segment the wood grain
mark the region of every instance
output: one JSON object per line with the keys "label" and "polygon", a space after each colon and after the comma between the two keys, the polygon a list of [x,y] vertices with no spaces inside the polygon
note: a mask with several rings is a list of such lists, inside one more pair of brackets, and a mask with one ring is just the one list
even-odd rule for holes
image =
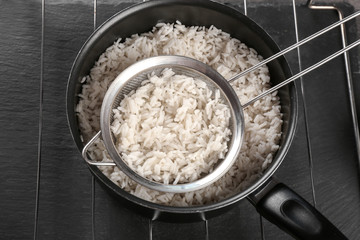
{"label": "wood grain", "polygon": [[47,0],[45,8],[44,77],[43,133],[41,175],[39,216],[38,229],[38,239],[90,239],[92,235],[91,214],[92,201],[91,196],[92,183],[90,174],[78,151],[75,147],[68,128],[65,109],[67,80],[72,64],[78,51],[86,39],[92,32],[92,9],[89,5],[79,4],[59,5]]}
{"label": "wood grain", "polygon": [[34,224],[37,160],[38,127],[39,111],[40,48],[41,40],[41,11],[40,4],[29,1],[24,3],[13,1],[2,1],[0,9],[1,20],[0,25],[0,70],[1,74],[0,89],[0,123],[1,127],[0,134],[0,157],[1,161],[0,174],[0,235],[2,239],[32,239]]}
{"label": "wood grain", "polygon": [[[343,58],[339,57],[304,77],[304,89],[306,96],[306,105],[308,106],[309,130],[312,147],[314,177],[317,207],[337,226],[351,239],[356,239],[360,234],[359,229],[355,226],[360,224],[360,210],[358,206],[360,201],[359,190],[358,162],[355,145],[350,109],[345,69],[339,66],[344,66]],[[305,67],[329,55],[342,47],[341,42],[340,30],[336,29],[318,38],[301,49]],[[300,8],[299,17],[305,20],[299,26],[301,39],[337,20],[338,16],[335,11],[310,11]],[[317,24],[310,29],[308,24],[316,19]],[[328,16],[327,20],[317,17],[321,14]],[[353,9],[344,8],[345,13],[349,14]],[[357,62],[357,58],[353,58],[353,62]]]}

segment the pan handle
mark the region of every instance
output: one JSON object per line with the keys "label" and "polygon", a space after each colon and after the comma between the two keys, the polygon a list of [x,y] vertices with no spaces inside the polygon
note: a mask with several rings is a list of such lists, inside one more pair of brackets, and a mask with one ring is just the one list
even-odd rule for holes
{"label": "pan handle", "polygon": [[304,199],[284,184],[278,182],[271,178],[271,179],[258,190],[247,197],[261,215],[274,224],[297,239],[318,240],[334,240],[347,239],[335,226],[318,211]]}
{"label": "pan handle", "polygon": [[100,136],[101,135],[101,131],[99,131],[84,147],[82,151],[82,156],[83,158],[88,164],[98,166],[115,166],[117,165],[113,162],[98,162],[91,160],[88,156],[87,152],[90,146],[92,146],[95,142]]}

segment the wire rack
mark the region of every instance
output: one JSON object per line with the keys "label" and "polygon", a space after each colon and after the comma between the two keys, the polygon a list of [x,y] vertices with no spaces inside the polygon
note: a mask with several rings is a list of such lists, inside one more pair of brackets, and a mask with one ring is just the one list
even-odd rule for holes
{"label": "wire rack", "polygon": [[[26,99],[34,104],[31,115],[39,125],[13,143],[0,142],[8,146],[2,154],[6,166],[16,166],[16,170],[6,171],[5,167],[0,172],[11,179],[2,181],[4,188],[21,188],[22,198],[17,198],[12,191],[2,191],[0,205],[4,212],[0,218],[0,239],[7,239],[176,239],[292,239],[259,215],[247,201],[242,201],[232,210],[218,217],[203,222],[180,224],[153,221],[130,211],[104,190],[90,174],[75,147],[67,127],[64,101],[67,75],[78,50],[89,35],[104,21],[117,12],[140,1],[61,0],[57,1],[34,0],[24,3],[25,8],[18,4],[5,2],[0,13],[6,16],[6,11],[12,9],[19,18],[29,22],[24,24],[29,27],[21,37],[28,42],[27,36],[34,36],[35,48],[28,53],[12,57],[16,63],[24,59],[37,59],[35,65],[24,66],[25,73],[40,72],[34,80],[17,87],[27,93]],[[358,52],[353,51],[298,80],[296,84],[300,101],[299,123],[295,138],[287,156],[276,176],[313,204],[351,239],[357,239],[360,235],[359,153],[360,145],[358,118],[360,95]],[[238,9],[261,25],[272,36],[282,49],[302,39],[359,9],[359,2],[330,1],[282,0],[270,1],[262,0],[220,1]],[[355,39],[359,32],[359,21],[357,26],[353,23],[334,30],[286,55],[292,69],[296,73],[351,42]],[[5,121],[11,121],[12,108],[2,107]],[[23,93],[9,91],[3,95],[7,98],[15,98]],[[16,141],[23,144],[31,143],[14,154]],[[4,129],[4,136],[11,138],[9,130]],[[10,25],[18,26],[15,20],[9,20]],[[24,161],[24,154],[34,157]],[[18,177],[25,171],[29,174]],[[26,74],[20,78],[26,80]]]}

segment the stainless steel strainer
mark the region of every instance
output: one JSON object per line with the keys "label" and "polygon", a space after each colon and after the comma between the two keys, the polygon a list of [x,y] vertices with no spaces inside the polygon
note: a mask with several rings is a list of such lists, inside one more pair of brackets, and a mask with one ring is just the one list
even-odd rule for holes
{"label": "stainless steel strainer", "polygon": [[[237,156],[240,151],[244,129],[244,124],[243,109],[256,101],[315,69],[356,46],[360,45],[360,39],[315,64],[268,90],[260,94],[246,103],[241,105],[237,96],[229,83],[252,71],[286,53],[298,47],[347,21],[359,16],[360,12],[357,12],[329,26],[274,55],[230,79],[229,82],[213,69],[207,65],[190,58],[179,56],[161,56],[149,58],[136,63],[125,70],[116,78],[108,90],[104,98],[102,105],[100,119],[101,130],[84,146],[82,153],[85,160],[91,165],[104,166],[118,166],[125,174],[138,183],[151,189],[164,192],[179,193],[193,191],[206,187],[217,180],[227,172],[235,161]],[[193,182],[181,184],[164,184],[148,180],[134,172],[122,159],[120,154],[116,149],[112,133],[110,129],[113,115],[113,109],[117,107],[125,95],[138,88],[143,80],[147,79],[148,74],[153,73],[158,74],[165,68],[170,68],[177,74],[182,74],[199,79],[205,82],[211,90],[219,89],[223,100],[229,106],[231,114],[230,127],[232,134],[231,139],[228,144],[228,151],[224,160],[220,161],[211,173],[207,174],[202,178]],[[88,158],[87,153],[88,149],[100,136],[102,134],[103,141],[108,152],[114,163],[95,162]]]}
{"label": "stainless steel strainer", "polygon": [[[242,108],[238,98],[235,92],[228,82],[218,72],[201,62],[187,57],[179,56],[159,56],[150,58],[137,62],[126,69],[116,78],[107,91],[102,104],[100,118],[100,123],[101,131],[83,148],[83,156],[90,164],[99,165],[116,165],[128,176],[133,180],[146,187],[156,190],[166,192],[187,192],[200,189],[209,185],[217,180],[226,173],[235,161],[237,156],[240,151],[244,129],[244,118]],[[120,153],[115,146],[115,140],[110,127],[113,120],[113,109],[119,106],[125,95],[138,88],[144,80],[148,79],[148,75],[153,73],[158,75],[166,68],[171,68],[175,74],[180,74],[204,81],[210,90],[214,91],[220,89],[220,97],[229,108],[231,117],[230,116],[229,128],[232,133],[231,138],[228,144],[228,150],[224,159],[218,162],[212,172],[195,181],[182,184],[164,184],[150,180],[141,176],[131,169],[123,160]],[[87,150],[95,141],[100,136],[100,132],[107,151],[115,163],[102,163],[94,162],[87,158]]]}

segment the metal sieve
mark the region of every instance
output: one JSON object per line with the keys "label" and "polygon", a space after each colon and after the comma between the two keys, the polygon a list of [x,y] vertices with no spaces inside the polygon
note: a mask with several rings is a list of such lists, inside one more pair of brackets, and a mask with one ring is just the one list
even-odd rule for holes
{"label": "metal sieve", "polygon": [[[357,12],[329,26],[268,58],[235,76],[228,81],[222,77],[219,73],[207,65],[191,58],[180,56],[161,56],[149,58],[138,62],[132,65],[121,73],[114,81],[109,88],[104,98],[101,109],[100,120],[101,129],[84,147],[82,151],[82,155],[87,162],[92,165],[103,166],[118,166],[125,174],[138,183],[151,189],[164,192],[178,193],[194,191],[205,187],[216,181],[230,169],[240,151],[244,129],[244,122],[243,109],[250,105],[259,99],[275,91],[291,82],[328,62],[360,44],[360,40],[358,40],[286,80],[253,98],[245,104],[241,105],[237,96],[229,83],[241,77],[267,63],[340,25],[360,15],[360,12]],[[219,89],[221,97],[230,109],[231,115],[229,128],[232,130],[232,137],[228,144],[228,151],[224,159],[217,164],[212,172],[193,182],[181,184],[164,184],[152,181],[139,175],[130,168],[122,159],[114,144],[114,139],[110,128],[112,120],[113,109],[119,104],[125,95],[138,88],[151,72],[158,74],[165,68],[171,68],[177,74],[181,74],[196,78],[204,81],[211,90]],[[102,135],[103,141],[108,152],[114,163],[95,162],[88,158],[87,151],[92,144],[101,136]]]}
{"label": "metal sieve", "polygon": [[[209,185],[217,180],[227,172],[234,162],[240,151],[244,129],[244,118],[242,108],[238,98],[235,92],[228,82],[218,72],[201,62],[187,57],[179,56],[159,56],[157,57],[148,58],[132,65],[119,74],[107,91],[102,104],[100,116],[100,125],[101,129],[89,143],[83,148],[83,156],[90,164],[99,165],[116,165],[128,176],[133,180],[142,185],[155,190],[165,192],[186,192],[198,190]],[[116,148],[114,144],[115,140],[110,127],[113,120],[113,109],[116,108],[127,94],[141,86],[141,82],[148,79],[148,75],[153,73],[158,75],[166,68],[171,68],[175,74],[184,75],[198,79],[206,83],[208,88],[214,92],[218,89],[220,90],[220,97],[230,110],[230,115],[229,128],[232,133],[230,141],[228,143],[228,150],[224,159],[218,162],[212,171],[196,181],[180,184],[164,184],[150,180],[141,176],[131,169],[123,160],[121,154]],[[114,163],[100,163],[91,161],[88,157],[86,153],[88,149],[101,135],[105,146]]]}

